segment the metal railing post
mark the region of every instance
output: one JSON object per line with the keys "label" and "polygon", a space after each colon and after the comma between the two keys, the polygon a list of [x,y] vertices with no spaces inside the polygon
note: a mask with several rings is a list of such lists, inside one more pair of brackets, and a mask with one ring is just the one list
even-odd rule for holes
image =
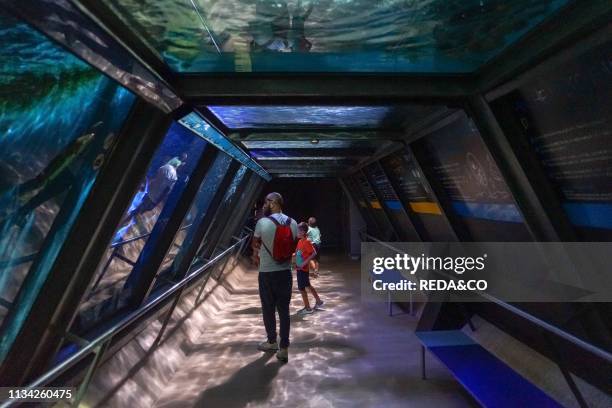
{"label": "metal railing post", "polygon": [[71,407],[78,407],[84,396],[98,367],[99,367],[100,361],[107,349],[112,337],[110,337],[102,344],[98,346],[94,349],[94,357],[88,368],[86,373],[80,386],[79,387],[75,397],[71,402]]}

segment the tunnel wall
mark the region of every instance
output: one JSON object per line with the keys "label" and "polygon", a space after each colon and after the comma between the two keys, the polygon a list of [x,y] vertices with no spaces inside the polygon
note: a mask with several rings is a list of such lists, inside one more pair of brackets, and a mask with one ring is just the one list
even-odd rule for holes
{"label": "tunnel wall", "polygon": [[[406,136],[411,141],[389,155],[374,158],[358,171],[344,178],[368,222],[368,232],[381,240],[402,240],[396,234],[398,225],[396,213],[403,212],[409,216],[418,241],[486,241],[490,242],[571,241],[610,241],[612,213],[610,136],[612,80],[609,57],[612,44],[602,30],[555,61],[535,68],[527,75],[484,96],[470,99],[459,109],[432,117]],[[489,304],[471,304],[471,310],[555,361],[568,365],[573,372],[595,385],[609,391],[609,363],[597,373],[590,369],[596,362],[589,353],[559,338],[553,348],[538,328],[514,314]],[[532,303],[518,305],[521,309],[604,350],[612,350],[612,323],[609,303]],[[380,162],[387,179],[368,173],[375,162]],[[454,322],[444,322],[451,327],[461,327],[465,322],[460,312]],[[446,320],[453,313],[443,313]]]}
{"label": "tunnel wall", "polygon": [[[3,38],[13,38],[1,44],[8,75],[1,85],[4,95],[13,95],[0,106],[0,129],[8,136],[0,140],[0,356],[0,384],[11,386],[26,383],[79,350],[78,342],[65,338],[68,332],[87,341],[105,332],[113,323],[151,301],[151,295],[169,287],[187,275],[194,256],[201,262],[235,242],[232,236],[239,234],[249,214],[241,205],[255,197],[267,173],[198,113],[186,106],[173,112],[160,97],[152,106],[148,87],[163,86],[158,82],[151,82],[145,87],[127,88],[80,59],[26,23],[2,10],[0,16]],[[22,54],[7,51],[10,46],[29,51]],[[78,13],[68,5],[60,13]],[[145,69],[133,82],[147,76]],[[115,41],[99,33],[110,45]],[[32,18],[47,18],[38,14]]]}

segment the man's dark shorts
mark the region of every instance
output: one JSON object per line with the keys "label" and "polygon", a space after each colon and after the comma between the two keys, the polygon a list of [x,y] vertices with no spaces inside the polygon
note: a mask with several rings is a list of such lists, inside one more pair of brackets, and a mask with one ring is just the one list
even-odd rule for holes
{"label": "man's dark shorts", "polygon": [[316,253],[316,254],[314,258],[316,261],[320,261],[320,244],[313,244],[314,249],[315,247]]}
{"label": "man's dark shorts", "polygon": [[298,289],[301,291],[305,290],[306,287],[310,287],[309,272],[305,271],[303,271],[297,270],[297,275]]}

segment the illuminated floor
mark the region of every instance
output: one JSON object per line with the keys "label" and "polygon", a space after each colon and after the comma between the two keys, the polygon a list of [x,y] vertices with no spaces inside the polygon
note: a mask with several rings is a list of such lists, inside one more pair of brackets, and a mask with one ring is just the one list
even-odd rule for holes
{"label": "illuminated floor", "polygon": [[295,283],[291,308],[292,314],[291,346],[288,364],[280,364],[272,353],[265,354],[256,350],[256,345],[265,338],[257,289],[257,273],[248,274],[241,287],[234,293],[214,326],[210,326],[195,344],[185,345],[189,354],[187,362],[174,376],[157,402],[156,407],[247,407],[259,406],[306,407],[453,407],[476,406],[440,364],[428,356],[428,380],[420,380],[420,348],[413,331],[417,318],[404,314],[388,317],[384,303],[361,303],[358,277],[360,264],[337,257],[323,259],[321,278],[312,281],[326,302],[325,309],[303,319],[294,315],[302,305]]}

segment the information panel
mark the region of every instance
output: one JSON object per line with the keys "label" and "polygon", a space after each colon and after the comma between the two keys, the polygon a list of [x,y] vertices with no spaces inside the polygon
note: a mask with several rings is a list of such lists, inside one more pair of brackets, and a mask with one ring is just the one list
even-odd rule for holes
{"label": "information panel", "polygon": [[[434,131],[429,135],[418,141],[425,155],[424,164],[428,166],[450,202],[455,213],[464,219],[485,220],[490,223],[472,223],[468,226],[475,240],[524,240],[530,238],[524,225],[522,216],[502,175],[480,136],[475,124],[461,111],[449,124]],[[500,223],[507,225],[515,224],[521,226],[513,230],[505,229]]]}
{"label": "information panel", "polygon": [[394,235],[394,231],[386,215],[383,210],[382,205],[379,200],[366,177],[363,173],[359,172],[355,175],[355,179],[365,198],[368,202],[373,211],[372,212],[377,222],[381,229],[381,234],[384,235],[378,238],[382,239],[390,239]]}
{"label": "information panel", "polygon": [[382,204],[387,209],[387,213],[391,219],[397,232],[399,233],[401,240],[415,241],[420,239],[413,227],[409,218],[384,171],[379,163],[375,162],[367,166],[364,170],[372,182],[373,187],[375,188],[382,200]]}
{"label": "information panel", "polygon": [[403,210],[400,202],[382,168],[377,163],[373,163],[364,168],[372,181],[374,187],[375,187],[383,201],[383,203],[389,210],[396,211],[401,211]]}
{"label": "information panel", "polygon": [[372,217],[371,211],[366,202],[362,197],[358,190],[358,188],[353,177],[348,177],[344,179],[346,186],[356,203],[363,218],[366,223],[368,232],[373,233],[378,232],[378,227],[376,223]]}
{"label": "information panel", "polygon": [[462,216],[510,222],[522,222],[522,217],[500,172],[483,142],[474,124],[465,114],[461,114],[457,119],[450,124],[434,132],[425,138],[425,142],[429,155],[428,160],[431,164],[437,179],[453,202],[453,208]]}
{"label": "information panel", "polygon": [[441,210],[428,186],[423,174],[418,167],[412,156],[408,152],[400,151],[383,158],[381,163],[393,183],[396,187],[402,201],[408,204],[410,210],[416,213],[441,215]]}
{"label": "information panel", "polygon": [[374,209],[382,210],[382,206],[370,184],[365,175],[359,173],[355,175],[355,177],[357,182],[364,196],[368,201],[371,207]]}
{"label": "information panel", "polygon": [[[564,64],[562,68],[534,80],[508,97],[516,118],[518,127],[524,134],[536,153],[548,178],[558,192],[570,222],[576,226],[591,229],[612,229],[612,58],[612,43],[610,42],[589,51],[573,61]],[[598,238],[586,231],[587,237]]]}
{"label": "information panel", "polygon": [[408,150],[401,150],[382,159],[381,164],[389,178],[405,208],[413,214],[411,218],[414,226],[423,240],[430,241],[454,241],[456,238],[451,226],[442,211],[424,175],[413,156]]}

